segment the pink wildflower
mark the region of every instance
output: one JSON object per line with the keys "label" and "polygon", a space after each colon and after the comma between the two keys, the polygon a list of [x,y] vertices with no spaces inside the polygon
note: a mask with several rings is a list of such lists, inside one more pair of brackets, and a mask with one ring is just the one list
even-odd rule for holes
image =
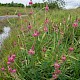
{"label": "pink wildflower", "polygon": [[5,71],[5,68],[3,67],[0,69],[3,71]]}
{"label": "pink wildflower", "polygon": [[30,0],[29,5],[32,5],[33,4],[32,0]]}
{"label": "pink wildflower", "polygon": [[45,46],[42,50],[43,52],[47,52],[45,51],[47,50]]}
{"label": "pink wildflower", "polygon": [[14,58],[12,57],[10,57],[10,62],[14,62]]}
{"label": "pink wildflower", "polygon": [[55,69],[54,74],[60,74],[61,72],[61,70],[56,70]]}
{"label": "pink wildflower", "polygon": [[14,60],[16,56],[14,53],[13,55],[12,55],[8,57],[8,61],[7,64],[10,64],[10,62],[14,62]]}
{"label": "pink wildflower", "polygon": [[74,28],[78,27],[78,22],[74,22],[73,25]]}
{"label": "pink wildflower", "polygon": [[11,72],[12,72],[12,68],[8,67],[8,71]]}
{"label": "pink wildflower", "polygon": [[60,65],[56,62],[54,65],[55,70],[56,69],[59,69],[60,67]]}
{"label": "pink wildflower", "polygon": [[45,10],[48,11],[49,9],[48,5],[46,5]]}
{"label": "pink wildflower", "polygon": [[33,11],[30,11],[29,14],[32,15],[33,13]]}
{"label": "pink wildflower", "polygon": [[35,51],[31,49],[28,51],[28,54],[33,55],[35,54]]}
{"label": "pink wildflower", "polygon": [[58,75],[57,74],[53,74],[52,76],[54,80],[58,78]]}
{"label": "pink wildflower", "polygon": [[44,30],[46,32],[48,32],[48,29],[45,25]]}
{"label": "pink wildflower", "polygon": [[7,64],[10,65],[12,63],[8,61]]}
{"label": "pink wildflower", "polygon": [[13,72],[11,73],[16,73],[16,69],[15,69],[11,71]]}
{"label": "pink wildflower", "polygon": [[66,56],[63,55],[61,58],[62,61],[65,61],[66,60]]}
{"label": "pink wildflower", "polygon": [[11,57],[15,59],[16,55],[14,53]]}
{"label": "pink wildflower", "polygon": [[33,28],[32,27],[29,23],[28,28],[29,29]]}
{"label": "pink wildflower", "polygon": [[75,48],[71,47],[70,46],[69,51],[73,51],[74,49]]}
{"label": "pink wildflower", "polygon": [[21,13],[18,13],[18,17],[22,16],[21,15]]}
{"label": "pink wildflower", "polygon": [[11,56],[8,57],[8,62],[11,62]]}
{"label": "pink wildflower", "polygon": [[35,37],[39,36],[39,32],[36,30],[35,29],[33,36]]}

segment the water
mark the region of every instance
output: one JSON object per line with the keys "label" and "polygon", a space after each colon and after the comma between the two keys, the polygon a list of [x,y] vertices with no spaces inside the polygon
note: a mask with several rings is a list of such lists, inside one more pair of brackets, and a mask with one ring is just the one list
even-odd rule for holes
{"label": "water", "polygon": [[3,33],[0,34],[0,49],[1,47],[1,46],[4,40],[9,36],[10,28],[11,27],[4,27],[3,29]]}

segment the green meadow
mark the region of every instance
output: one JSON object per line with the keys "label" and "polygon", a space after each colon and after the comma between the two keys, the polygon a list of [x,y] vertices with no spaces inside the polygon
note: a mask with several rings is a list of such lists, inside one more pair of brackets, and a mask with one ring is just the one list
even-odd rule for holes
{"label": "green meadow", "polygon": [[[23,8],[5,7],[0,7],[0,16],[7,15],[17,15],[18,13],[22,13],[21,14],[19,17],[15,18],[11,18],[3,20],[0,21],[0,31],[1,33],[4,26],[8,26],[11,28],[9,37],[5,39],[1,48],[0,53],[0,80],[80,80],[80,8],[67,10],[51,9],[49,11],[45,11],[45,8],[40,9],[38,8]],[[9,58],[12,58],[12,55],[14,55],[14,57],[13,61],[9,61]],[[26,17],[21,17],[21,15],[26,15]],[[33,11],[32,15],[31,13],[30,15],[30,11]],[[29,27],[30,25],[30,29]],[[12,71],[13,69],[13,73]],[[78,25],[75,25],[76,24]]]}

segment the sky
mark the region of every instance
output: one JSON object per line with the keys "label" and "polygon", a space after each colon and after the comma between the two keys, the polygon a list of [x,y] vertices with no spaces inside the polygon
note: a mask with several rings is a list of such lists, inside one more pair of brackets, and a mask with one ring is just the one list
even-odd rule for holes
{"label": "sky", "polygon": [[[75,8],[79,6],[80,6],[80,0],[64,0],[66,3],[65,7],[66,9]],[[0,0],[0,3],[9,3],[13,1],[16,3],[23,3],[24,5],[29,4],[27,3],[31,0]],[[42,0],[33,0],[34,3],[38,2],[42,2]]]}

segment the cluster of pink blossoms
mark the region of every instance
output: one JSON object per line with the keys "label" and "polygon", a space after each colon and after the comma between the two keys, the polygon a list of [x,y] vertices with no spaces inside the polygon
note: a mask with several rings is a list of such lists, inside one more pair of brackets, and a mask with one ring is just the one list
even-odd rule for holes
{"label": "cluster of pink blossoms", "polygon": [[[47,17],[44,23],[45,24],[44,28],[44,32],[48,32],[48,28],[47,25],[49,22],[48,18]],[[45,9],[45,11],[49,11],[49,7],[48,4],[46,4]]]}
{"label": "cluster of pink blossoms", "polygon": [[72,26],[75,28],[78,27],[78,22],[74,22]]}
{"label": "cluster of pink blossoms", "polygon": [[46,18],[44,22],[44,27],[43,28],[44,32],[48,32],[48,28],[47,25],[49,22],[48,18]]}
{"label": "cluster of pink blossoms", "polygon": [[[61,70],[59,70],[60,68],[60,64],[57,62],[54,63],[54,68],[55,68],[54,72],[52,76],[53,76],[53,79],[57,79],[59,74],[61,73]],[[63,55],[61,58],[62,62],[66,61],[66,56]]]}
{"label": "cluster of pink blossoms", "polygon": [[22,16],[21,15],[21,13],[18,13],[18,17]]}
{"label": "cluster of pink blossoms", "polygon": [[[16,73],[16,69],[13,69],[10,67],[12,63],[14,63],[16,56],[15,54],[14,54],[10,56],[9,55],[7,64],[8,66],[8,71],[12,73]],[[1,69],[2,71],[6,71],[6,70],[3,66]]]}
{"label": "cluster of pink blossoms", "polygon": [[9,64],[9,65],[14,62],[16,55],[14,54],[8,57],[8,61],[7,64]]}
{"label": "cluster of pink blossoms", "polygon": [[44,31],[47,32],[48,32],[48,29],[45,25],[44,27]]}
{"label": "cluster of pink blossoms", "polygon": [[45,9],[47,11],[49,11],[49,7],[47,3]]}
{"label": "cluster of pink blossoms", "polygon": [[[46,18],[46,20],[44,22],[45,26],[43,28],[44,32],[48,32],[48,27],[46,26],[49,22],[48,18]],[[39,32],[36,30],[35,30],[32,36],[36,37],[39,36]],[[48,4],[46,4],[45,9],[45,11],[49,11],[49,7]],[[29,3],[29,5],[32,5],[33,4],[32,0],[30,0]],[[29,30],[33,27],[29,24],[28,27]],[[31,16],[33,13],[32,8],[31,11],[29,13]]]}
{"label": "cluster of pink blossoms", "polygon": [[72,25],[75,29],[76,28],[78,27],[78,21],[79,23],[78,18],[77,21],[76,19]]}
{"label": "cluster of pink blossoms", "polygon": [[75,49],[73,47],[69,47],[69,51],[73,51]]}
{"label": "cluster of pink blossoms", "polygon": [[60,69],[59,71],[60,65],[57,61],[55,64],[54,62],[54,68],[55,68],[54,72],[52,76],[53,76],[53,79],[57,79],[59,74],[61,73]]}
{"label": "cluster of pink blossoms", "polygon": [[30,30],[32,27],[30,23],[29,22],[28,29]]}
{"label": "cluster of pink blossoms", "polygon": [[28,52],[28,54],[33,55],[35,54],[35,51],[32,49],[31,48]]}
{"label": "cluster of pink blossoms", "polygon": [[39,34],[39,31],[35,30],[32,36],[36,37],[39,36],[40,32]]}
{"label": "cluster of pink blossoms", "polygon": [[29,3],[29,5],[32,5],[33,4],[32,0],[30,0]]}
{"label": "cluster of pink blossoms", "polygon": [[29,55],[34,55],[35,54],[34,45],[32,47],[28,52]]}
{"label": "cluster of pink blossoms", "polygon": [[32,9],[29,13],[31,16],[33,13]]}

